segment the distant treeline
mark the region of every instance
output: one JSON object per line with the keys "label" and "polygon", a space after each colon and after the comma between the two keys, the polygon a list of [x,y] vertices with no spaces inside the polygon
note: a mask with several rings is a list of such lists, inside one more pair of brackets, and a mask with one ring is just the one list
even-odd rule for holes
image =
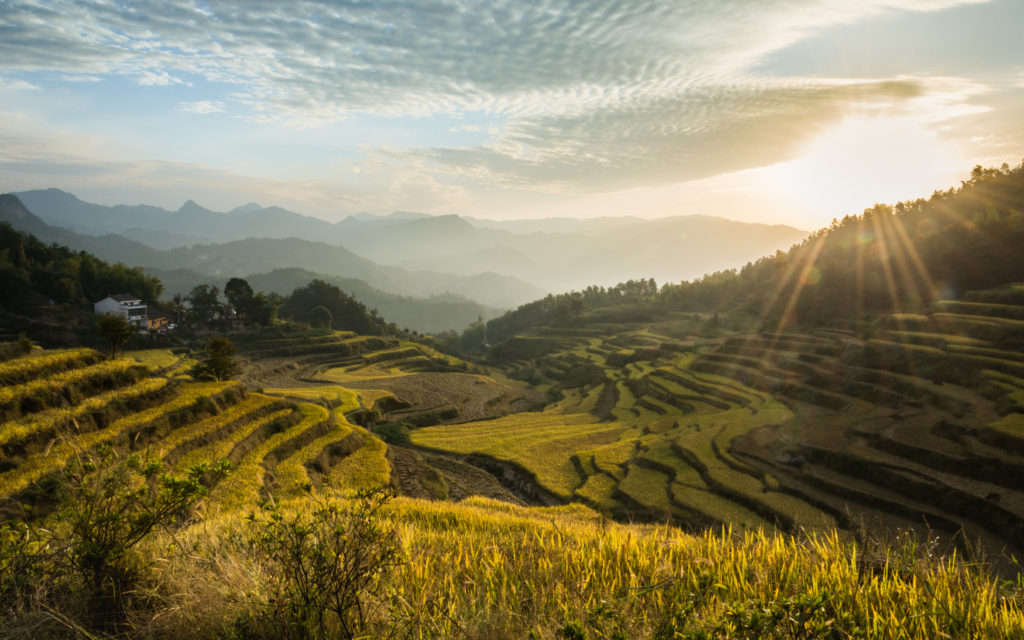
{"label": "distant treeline", "polygon": [[376,309],[369,308],[354,297],[343,292],[339,287],[316,278],[306,286],[297,288],[284,301],[280,310],[281,316],[297,321],[315,325],[319,324],[341,330],[353,331],[366,335],[379,335],[397,332],[396,326],[383,318]]}
{"label": "distant treeline", "polygon": [[610,288],[596,287],[547,297],[522,306],[486,323],[468,327],[469,344],[481,333],[491,345],[530,329],[545,326],[578,326],[591,321],[606,321],[613,310],[617,319],[649,320],[665,312],[737,312],[756,318],[762,328],[771,330],[797,325],[829,326],[855,328],[878,313],[922,310],[937,298],[956,298],[969,290],[995,287],[1009,282],[1024,281],[1024,163],[1014,168],[974,168],[969,179],[956,188],[935,192],[931,197],[890,205],[879,204],[859,215],[836,220],[786,252],[781,251],[736,269],[717,272],[696,280],[657,287],[653,280],[630,281]]}
{"label": "distant treeline", "polygon": [[[352,331],[366,335],[378,335],[396,333],[397,327],[383,318],[375,309],[371,309],[333,284],[317,279],[295,289],[286,297],[254,291],[247,281],[241,278],[231,278],[221,292],[216,286],[203,284],[195,286],[188,296],[175,296],[172,302],[183,311],[186,324],[206,326],[212,328],[224,327],[240,321],[250,327],[272,325],[280,318],[322,328]],[[220,300],[223,292],[226,303]]]}

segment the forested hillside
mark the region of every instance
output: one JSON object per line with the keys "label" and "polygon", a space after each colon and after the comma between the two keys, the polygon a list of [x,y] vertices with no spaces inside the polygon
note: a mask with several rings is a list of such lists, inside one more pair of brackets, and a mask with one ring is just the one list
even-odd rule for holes
{"label": "forested hillside", "polygon": [[[58,304],[81,305],[99,300],[111,293],[131,292],[150,303],[157,301],[163,288],[158,279],[145,275],[141,269],[127,267],[122,264],[111,265],[83,251],[75,251],[59,245],[46,245],[31,235],[14,230],[8,223],[0,223],[0,306],[7,310],[24,308],[51,301]],[[13,204],[5,200],[0,205],[6,207]],[[11,196],[0,196],[1,199],[17,200]]]}
{"label": "forested hillside", "polygon": [[614,287],[591,287],[534,301],[487,323],[487,337],[492,344],[535,326],[579,326],[609,318],[648,320],[674,312],[736,312],[733,322],[746,321],[760,328],[775,330],[801,325],[829,326],[857,330],[875,314],[919,310],[938,298],[957,298],[969,290],[990,288],[1024,279],[1021,249],[1024,245],[1024,164],[1014,167],[988,168],[976,167],[960,187],[934,193],[930,198],[888,205],[877,205],[860,215],[848,216],[818,231],[786,252],[780,251],[739,268],[716,272],[695,280],[664,284],[659,288],[650,280],[629,281]]}

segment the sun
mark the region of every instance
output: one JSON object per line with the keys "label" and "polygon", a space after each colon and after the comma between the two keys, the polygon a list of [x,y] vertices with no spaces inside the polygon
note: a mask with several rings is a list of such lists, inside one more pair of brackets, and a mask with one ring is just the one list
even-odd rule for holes
{"label": "sun", "polygon": [[935,190],[949,187],[965,169],[961,155],[954,144],[941,140],[936,133],[911,117],[853,117],[845,120],[810,143],[797,160],[777,165],[772,173],[777,186],[811,219],[822,225],[848,214],[857,214],[877,203],[888,203],[928,196]]}

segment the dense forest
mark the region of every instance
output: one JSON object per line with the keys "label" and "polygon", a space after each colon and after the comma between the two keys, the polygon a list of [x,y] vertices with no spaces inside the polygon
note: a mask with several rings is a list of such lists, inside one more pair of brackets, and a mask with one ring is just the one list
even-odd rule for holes
{"label": "dense forest", "polygon": [[132,292],[148,303],[156,302],[162,290],[160,281],[143,273],[142,269],[126,267],[122,264],[111,265],[84,251],[78,252],[59,245],[46,245],[31,235],[16,231],[8,223],[0,223],[0,307],[7,310],[21,310],[43,303],[82,305],[97,301],[111,293]]}
{"label": "dense forest", "polygon": [[[956,188],[935,192],[931,197],[890,205],[879,204],[858,215],[847,216],[820,230],[786,252],[781,251],[740,268],[717,272],[696,280],[657,286],[650,280],[630,281],[610,288],[596,287],[548,297],[519,307],[480,326],[469,327],[463,335],[483,333],[492,345],[531,328],[546,326],[574,326],[605,321],[613,314],[617,320],[639,320],[668,312],[735,312],[756,322],[759,328],[772,330],[804,325],[862,329],[874,314],[921,310],[937,297],[958,298],[966,292],[1024,279],[1024,265],[1019,258],[1024,242],[1024,163],[1016,167],[974,168],[969,179]],[[475,344],[475,340],[463,340],[464,346]],[[459,341],[449,340],[449,346],[459,346]]]}
{"label": "dense forest", "polygon": [[354,331],[361,334],[376,335],[396,332],[396,327],[380,316],[376,309],[370,309],[353,297],[345,293],[338,287],[319,279],[314,279],[306,286],[297,288],[284,301],[279,312],[282,317],[309,324],[342,330]]}

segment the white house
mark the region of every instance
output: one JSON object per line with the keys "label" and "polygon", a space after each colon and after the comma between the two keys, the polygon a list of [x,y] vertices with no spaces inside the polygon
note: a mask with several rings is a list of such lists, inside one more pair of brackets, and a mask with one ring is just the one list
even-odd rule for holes
{"label": "white house", "polygon": [[130,294],[112,294],[102,300],[94,303],[94,310],[96,314],[113,313],[119,313],[125,316],[132,324],[141,329],[147,329],[147,305],[140,299]]}

